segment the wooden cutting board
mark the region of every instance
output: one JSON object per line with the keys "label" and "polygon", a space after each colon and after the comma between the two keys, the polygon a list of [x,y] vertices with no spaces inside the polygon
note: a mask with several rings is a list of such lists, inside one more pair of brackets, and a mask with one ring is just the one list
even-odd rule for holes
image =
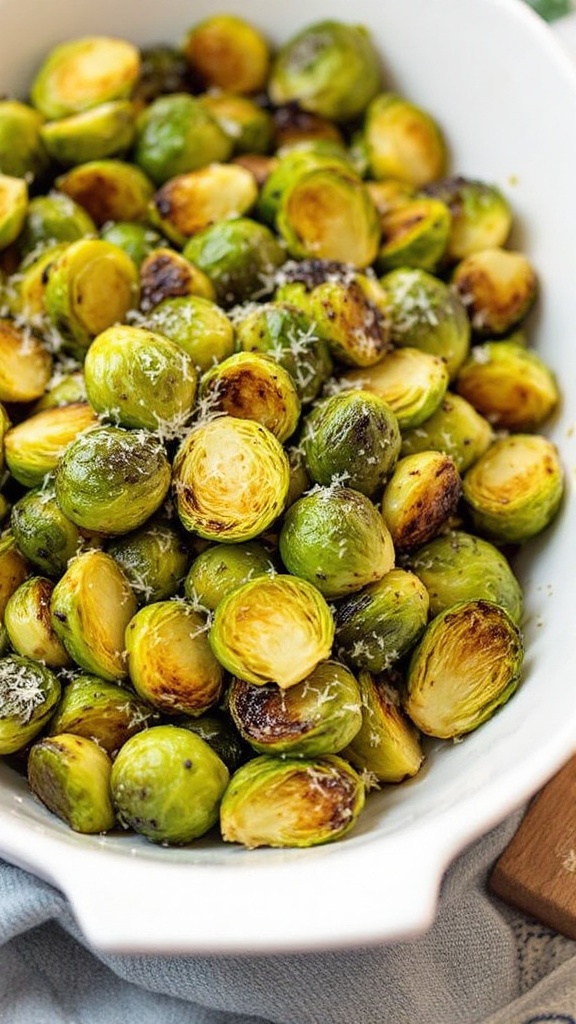
{"label": "wooden cutting board", "polygon": [[533,799],[515,835],[495,865],[489,880],[489,887],[500,898],[569,938],[576,939],[576,756],[574,756]]}

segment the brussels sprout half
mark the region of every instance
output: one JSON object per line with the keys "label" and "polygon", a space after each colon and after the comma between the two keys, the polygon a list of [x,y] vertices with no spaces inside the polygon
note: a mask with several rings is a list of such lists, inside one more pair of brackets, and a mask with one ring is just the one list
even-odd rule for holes
{"label": "brussels sprout half", "polygon": [[17,240],[25,222],[28,203],[28,186],[25,179],[0,173],[0,250],[5,249]]}
{"label": "brussels sprout half", "polygon": [[398,691],[388,684],[386,677],[374,677],[367,671],[360,671],[358,680],[362,701],[362,726],[343,753],[355,767],[379,783],[394,784],[416,775],[424,762],[424,753],[419,732],[402,708]]}
{"label": "brussels sprout half", "polygon": [[7,602],[16,589],[26,580],[30,572],[29,563],[20,548],[13,532],[5,531],[0,536],[0,622],[3,619]]}
{"label": "brussels sprout half", "polygon": [[206,87],[242,94],[255,93],[265,88],[269,72],[270,58],[270,46],[261,32],[246,19],[229,14],[216,14],[208,17],[193,26],[187,31],[181,44],[182,51],[191,69]]}
{"label": "brussels sprout half", "polygon": [[199,396],[215,412],[223,412],[235,417],[253,420],[265,426],[282,444],[294,434],[299,421],[301,406],[296,386],[289,372],[272,358],[262,353],[244,351],[233,354],[216,365],[204,374],[200,381]]}
{"label": "brussels sprout half", "polygon": [[133,104],[127,100],[112,100],[85,111],[52,121],[48,121],[41,127],[41,138],[48,153],[53,160],[64,167],[70,167],[90,161],[101,160],[126,154],[133,141],[136,129]]}
{"label": "brussels sprout half", "polygon": [[538,289],[538,280],[532,263],[523,253],[496,247],[475,252],[461,260],[454,269],[451,281],[452,287],[465,306],[474,332],[482,336],[503,335],[518,326],[524,319],[536,300]]}
{"label": "brussels sprout half", "polygon": [[462,474],[485,452],[494,439],[494,431],[489,421],[478,413],[471,404],[459,395],[448,392],[435,412],[417,427],[403,430],[401,450],[402,456],[433,450],[445,453],[453,459],[458,471]]}
{"label": "brussels sprout half", "polygon": [[366,112],[363,130],[371,176],[377,179],[395,178],[418,188],[438,179],[445,172],[447,160],[447,149],[445,139],[438,123],[429,113],[403,97],[391,92],[384,92],[373,98]]}
{"label": "brussels sprout half", "polygon": [[451,214],[451,226],[446,255],[449,261],[457,261],[477,251],[495,246],[504,246],[509,236],[512,224],[512,213],[507,199],[497,187],[490,183],[461,176],[453,176],[432,181],[422,188],[423,194],[438,198],[447,205]]}
{"label": "brussels sprout half", "polygon": [[127,40],[104,36],[85,36],[61,44],[51,49],[38,69],[31,85],[30,94],[32,104],[47,118],[57,119],[89,109],[103,102],[129,96],[136,82],[140,69],[139,49]]}
{"label": "brussels sprout half", "polygon": [[[83,162],[57,177],[55,183],[58,190],[76,202],[88,212],[97,226],[101,226],[111,221],[129,222],[142,220],[147,214],[148,206],[153,194],[153,185],[141,169],[130,163],[119,159],[100,159]],[[109,242],[114,242],[113,237],[101,235]]]}
{"label": "brussels sprout half", "polygon": [[46,805],[49,810],[63,820],[74,831],[85,834],[105,832],[114,827],[115,817],[110,794],[110,778],[112,762],[108,754],[93,740],[83,736],[64,733],[44,738],[35,743],[30,750],[27,763],[27,777],[32,792]]}
{"label": "brussels sprout half", "polygon": [[49,162],[40,137],[40,129],[44,119],[41,114],[30,105],[14,99],[5,99],[0,101],[0,172],[5,175],[23,178],[32,182],[43,177]]}
{"label": "brussels sprout half", "polygon": [[395,547],[399,550],[411,550],[433,538],[447,522],[456,509],[462,492],[462,480],[451,457],[440,452],[426,451],[403,457],[399,460],[393,473],[386,485],[382,499],[382,515],[392,536]]}
{"label": "brussels sprout half", "polygon": [[176,245],[183,246],[190,237],[217,222],[248,214],[256,202],[258,190],[254,176],[242,166],[236,164],[212,162],[209,166],[172,177],[157,190],[151,201],[150,215],[155,226]]}
{"label": "brussels sprout half", "polygon": [[17,654],[40,662],[53,669],[68,667],[71,663],[71,659],[56,633],[51,622],[50,604],[54,583],[45,577],[33,576],[22,582],[13,593],[7,602],[4,614],[4,623],[12,647]]}
{"label": "brussels sprout half", "polygon": [[449,383],[449,374],[444,360],[439,356],[407,346],[391,350],[375,365],[363,369],[346,371],[339,379],[368,392],[372,392],[388,405],[393,412],[402,433],[427,421],[437,409],[445,396]]}
{"label": "brussels sprout half", "polygon": [[416,267],[432,272],[441,264],[448,242],[451,220],[449,208],[439,200],[427,197],[419,197],[405,202],[381,216],[382,241],[376,260],[376,267],[379,273],[384,273],[396,267]]}
{"label": "brussels sprout half", "polygon": [[529,432],[542,426],[558,405],[560,398],[559,389],[553,373],[536,353],[513,341],[489,341],[472,347],[469,357],[458,372],[455,383],[456,391],[464,398],[497,429]]}
{"label": "brussels sprout half", "polygon": [[20,403],[33,401],[41,397],[51,378],[54,359],[38,338],[28,329],[17,327],[15,323],[8,319],[0,319],[0,402]]}
{"label": "brussels sprout half", "polygon": [[165,243],[152,248],[144,257],[140,264],[140,309],[145,315],[164,301],[180,297],[196,296],[211,300],[215,298],[215,288],[206,274],[181,253],[169,248]]}
{"label": "brussels sprout half", "polygon": [[68,682],[57,705],[48,727],[48,736],[57,736],[63,733],[81,736],[93,740],[113,758],[129,737],[157,722],[159,715],[153,708],[139,698],[131,689],[116,682],[108,682],[94,675],[81,674]]}
{"label": "brussels sprout half", "polygon": [[4,440],[6,464],[13,477],[26,487],[33,488],[42,483],[46,476],[54,471],[67,446],[79,436],[97,425],[99,421],[94,411],[86,401],[45,409],[23,420],[7,431]]}
{"label": "brussels sprout half", "polygon": [[21,235],[18,240],[18,246],[23,255],[32,254],[35,258],[39,255],[39,250],[66,242],[78,241],[97,234],[96,225],[89,213],[75,200],[63,192],[52,190],[44,195],[35,195],[29,202]]}
{"label": "brussels sprout half", "polygon": [[274,573],[275,568],[265,547],[259,541],[248,541],[243,543],[217,544],[210,545],[194,559],[184,581],[184,592],[189,601],[211,611],[215,609],[222,599],[239,586],[257,576]]}
{"label": "brussels sprout half", "polygon": [[39,734],[48,721],[60,697],[61,685],[57,676],[52,670],[36,661],[19,655],[10,654],[0,659],[0,755],[10,754],[23,749]]}

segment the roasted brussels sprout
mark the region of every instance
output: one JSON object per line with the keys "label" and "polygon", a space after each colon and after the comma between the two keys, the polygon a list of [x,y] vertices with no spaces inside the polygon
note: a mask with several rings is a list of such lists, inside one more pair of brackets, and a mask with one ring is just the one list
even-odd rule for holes
{"label": "roasted brussels sprout", "polygon": [[328,599],[338,598],[358,590],[384,576],[394,565],[394,549],[391,535],[381,514],[368,497],[348,487],[334,485],[313,490],[295,502],[286,513],[279,536],[279,548],[282,560],[290,573],[310,582]]}
{"label": "roasted brussels sprout", "polygon": [[376,267],[379,273],[384,273],[396,267],[414,267],[434,272],[441,263],[446,250],[450,231],[451,219],[448,207],[442,201],[429,197],[419,197],[405,202],[381,216],[380,224],[382,235],[382,241],[376,260]]}
{"label": "roasted brussels sprout", "polygon": [[517,626],[502,607],[485,600],[471,600],[452,605],[433,619],[412,656],[406,679],[405,709],[416,726],[426,734],[445,739],[457,737],[473,730],[489,718],[516,691],[521,678],[524,650],[522,636]]}
{"label": "roasted brussels sprout", "polygon": [[128,97],[132,92],[140,71],[140,60],[137,48],[126,40],[103,36],[87,36],[62,43],[51,50],[38,69],[32,83],[30,91],[31,102],[46,118],[59,119],[94,107],[101,103],[116,99]]}
{"label": "roasted brussels sprout", "polygon": [[529,432],[543,425],[559,403],[559,389],[553,373],[536,353],[513,341],[490,341],[473,347],[467,360],[459,370],[455,384],[458,394],[462,396],[497,429]]}
{"label": "roasted brussels sprout", "polygon": [[324,141],[296,145],[276,154],[275,161],[260,190],[256,208],[258,218],[274,229],[284,193],[312,170],[335,169],[353,173],[353,168],[348,154],[343,144]]}
{"label": "roasted brussels sprout", "polygon": [[133,104],[128,100],[112,100],[85,111],[52,121],[48,121],[41,127],[41,138],[50,157],[61,166],[70,167],[90,161],[102,160],[126,154],[132,144],[136,130]]}
{"label": "roasted brussels sprout", "polygon": [[64,821],[72,830],[84,834],[90,834],[108,831],[115,826],[115,817],[110,794],[111,758],[96,742],[83,736],[65,733],[43,738],[30,747],[27,764],[27,774],[30,788],[48,809]]}
{"label": "roasted brussels sprout", "polygon": [[113,535],[127,533],[141,526],[161,505],[167,494],[171,479],[170,464],[163,447],[154,436],[143,431],[131,431],[112,426],[100,426],[81,435],[67,447],[57,467],[55,475],[56,498],[63,514],[80,528],[93,532]]}
{"label": "roasted brussels sprout", "polygon": [[213,654],[207,638],[208,625],[205,617],[185,602],[168,600],[149,604],[139,610],[131,619],[126,628],[125,641],[129,675],[136,692],[152,706],[164,712],[181,712],[191,715],[199,715],[217,705],[222,693],[223,681],[223,669]]}
{"label": "roasted brussels sprout", "polygon": [[183,246],[189,238],[214,223],[248,214],[256,202],[258,190],[254,176],[239,164],[213,162],[209,166],[171,177],[154,194],[151,204],[151,214],[154,223],[168,239],[178,246]]}
{"label": "roasted brussels sprout", "polygon": [[218,122],[225,133],[231,138],[233,145],[233,154],[267,154],[272,146],[274,127],[271,112],[250,98],[230,92],[209,92],[199,97],[200,101]]}
{"label": "roasted brussels sprout", "polygon": [[40,334],[46,329],[45,300],[45,291],[51,265],[64,250],[67,244],[63,242],[51,245],[41,246],[39,252],[34,250],[23,258],[15,272],[9,276],[6,282],[6,310],[20,323],[25,323]]}
{"label": "roasted brussels sprout", "polygon": [[6,465],[15,479],[26,487],[33,488],[42,483],[46,475],[54,471],[66,447],[77,437],[98,424],[97,416],[88,403],[84,402],[45,409],[21,421],[7,431],[4,440]]}
{"label": "roasted brussels sprout", "polygon": [[12,594],[7,603],[4,614],[4,622],[12,648],[19,655],[39,661],[53,669],[70,666],[71,661],[69,655],[54,631],[51,620],[50,603],[54,583],[45,577],[33,576],[24,581]]}
{"label": "roasted brussels sprout", "polygon": [[30,105],[14,99],[2,99],[0,103],[0,172],[5,175],[23,178],[31,182],[41,179],[47,170],[49,161],[40,136],[40,129],[44,119],[41,114]]}
{"label": "roasted brussels sprout", "polygon": [[78,735],[93,740],[113,758],[120,748],[130,736],[156,723],[159,714],[129,689],[117,682],[108,682],[94,675],[82,674],[69,681],[64,690],[49,724],[48,735],[57,736],[62,733]]}
{"label": "roasted brussels sprout", "polygon": [[488,541],[461,530],[453,530],[421,546],[409,559],[409,566],[425,587],[429,597],[430,613],[433,617],[452,605],[462,601],[483,599],[504,607],[514,622],[518,624],[522,621],[523,603],[522,589],[505,555]]}
{"label": "roasted brussels sprout", "polygon": [[362,718],[360,696],[357,682],[351,671],[336,661],[328,660],[318,665],[314,671],[301,682],[284,691],[272,683],[262,686],[256,686],[237,678],[233,680],[227,694],[227,707],[243,739],[257,752],[294,757],[313,757],[338,753],[351,741],[360,728]]}
{"label": "roasted brussels sprout", "polygon": [[242,94],[255,93],[265,88],[269,72],[270,56],[269,45],[262,33],[245,19],[229,14],[217,14],[208,17],[193,26],[187,31],[181,45],[182,51],[192,70],[206,87]]}
{"label": "roasted brussels sprout", "polygon": [[392,92],[383,92],[374,97],[366,110],[363,128],[363,139],[367,154],[370,174],[375,179],[395,178],[414,186],[420,187],[434,181],[445,172],[447,161],[447,149],[443,134],[437,121],[426,111],[403,97]]}
{"label": "roasted brussels sprout", "polygon": [[235,589],[220,601],[215,611],[208,639],[216,656],[227,670],[247,682],[257,685],[273,682],[284,690],[302,681],[323,661],[330,655],[334,633],[334,623],[329,607],[317,588],[306,581],[292,576],[280,574],[255,578]]}
{"label": "roasted brussels sprout", "polygon": [[78,241],[97,234],[96,224],[86,209],[64,192],[52,190],[45,195],[37,195],[30,199],[23,228],[18,241],[18,246],[23,255],[32,254],[36,259],[41,249],[52,247],[61,243]]}
{"label": "roasted brussels sprout", "polygon": [[449,374],[445,362],[438,356],[408,346],[391,350],[375,365],[363,369],[346,371],[339,379],[365,391],[373,393],[389,406],[393,412],[402,433],[423,423],[437,410],[446,394],[449,382]]}
{"label": "roasted brussels sprout", "polygon": [[343,754],[358,769],[379,783],[394,784],[416,775],[424,762],[424,753],[419,732],[402,708],[398,691],[389,684],[385,676],[375,678],[367,671],[360,671],[358,680],[362,701],[362,725]]}
{"label": "roasted brussels sprout", "polygon": [[7,603],[11,595],[28,578],[30,567],[27,560],[20,548],[13,532],[3,532],[0,536],[0,621],[2,621]]}
{"label": "roasted brussels sprout", "polygon": [[150,841],[165,844],[186,844],[206,833],[217,823],[220,803],[229,778],[229,773],[224,763],[207,742],[190,730],[171,725],[158,725],[137,733],[122,746],[114,762],[111,777],[112,798],[119,824],[143,835]]}
{"label": "roasted brussels sprout", "polygon": [[15,322],[8,319],[0,319],[0,402],[21,403],[33,401],[41,397],[51,378],[53,363],[52,356],[37,337],[28,329],[18,327]]}
{"label": "roasted brussels sprout", "polygon": [[301,440],[306,469],[312,481],[327,486],[335,479],[345,482],[346,486],[373,498],[380,492],[395,466],[400,452],[401,437],[397,419],[388,403],[378,395],[366,390],[351,390],[338,393],[318,401],[305,418]]}
{"label": "roasted brussels sprout", "polygon": [[175,596],[186,574],[190,559],[189,553],[180,529],[169,519],[159,515],[148,520],[137,530],[113,539],[107,546],[106,550],[119,564],[127,577],[140,604],[164,600]]}
{"label": "roasted brussels sprout", "polygon": [[417,427],[403,430],[401,450],[402,456],[433,450],[442,452],[450,456],[461,474],[465,472],[486,450],[494,439],[494,431],[489,421],[478,413],[471,404],[459,395],[448,392],[435,412]]}
{"label": "roasted brussels sprout", "polygon": [[[87,211],[97,226],[102,226],[111,221],[130,222],[143,220],[147,214],[148,206],[153,194],[153,185],[141,169],[130,163],[119,159],[104,159],[100,158],[81,163],[56,178],[56,186],[60,192],[68,196]],[[114,238],[108,235],[105,240],[113,242]]]}
{"label": "roasted brussels sprout", "polygon": [[159,44],[145,47],[140,50],[140,72],[132,97],[137,108],[145,107],[160,96],[183,92],[194,92],[196,84],[185,57],[179,47],[165,44]]}
{"label": "roasted brussels sprout", "polygon": [[347,663],[359,669],[367,669],[373,673],[382,673],[409,651],[419,639],[428,621],[429,597],[425,586],[414,572],[399,568],[393,568],[377,581],[338,602],[335,612],[336,634],[336,646],[339,653]]}
{"label": "roasted brussels sprout", "polygon": [[265,547],[258,541],[248,541],[243,543],[210,545],[195,558],[186,576],[184,583],[185,596],[193,603],[211,611],[215,609],[222,599],[239,586],[258,576],[275,573],[274,565]]}
{"label": "roasted brussels sprout", "polygon": [[380,62],[368,32],[363,26],[348,24],[333,20],[325,20],[306,27],[294,35],[281,47],[274,60],[268,82],[269,95],[275,105],[295,102],[303,109],[338,122],[346,122],[360,115],[378,91],[381,79]]}
{"label": "roasted brussels sprout", "polygon": [[28,203],[28,186],[25,179],[0,173],[0,250],[5,249],[16,241],[24,225],[25,221]]}
{"label": "roasted brussels sprout", "polygon": [[207,275],[180,253],[170,248],[165,243],[154,247],[143,259],[140,265],[140,309],[145,314],[164,301],[180,297],[197,296],[212,301],[215,297],[215,289]]}
{"label": "roasted brussels sprout", "polygon": [[233,775],[223,797],[220,809],[220,829],[224,841],[239,843],[250,849],[262,846],[279,847],[310,847],[342,838],[353,828],[365,804],[365,788],[362,779],[346,760],[336,754],[300,760],[262,755],[250,760]]}
{"label": "roasted brussels sprout", "polygon": [[52,485],[30,489],[15,502],[11,512],[10,523],[12,532],[19,549],[31,565],[42,573],[51,577],[58,577],[64,572],[69,560],[77,553],[81,539],[78,527],[65,516],[58,503]]}
{"label": "roasted brussels sprout", "polygon": [[170,178],[208,165],[213,162],[226,161],[231,155],[233,144],[218,122],[198,99],[186,93],[175,93],[157,98],[142,111],[136,121],[136,139],[133,153],[135,162],[158,187]]}
{"label": "roasted brussels sprout", "polygon": [[450,235],[445,255],[449,261],[457,261],[474,252],[487,248],[504,245],[508,238],[512,224],[512,216],[510,206],[507,199],[497,187],[490,183],[459,176],[438,179],[422,187],[424,194],[440,199],[448,206],[451,214],[451,224]]}
{"label": "roasted brussels sprout", "polygon": [[281,444],[268,429],[255,421],[224,415],[197,425],[185,438],[175,456],[172,475],[176,510],[185,528],[209,540],[240,541],[253,539],[269,527],[283,510],[289,483],[289,462]]}
{"label": "roasted brussels sprout", "polygon": [[51,408],[60,407],[70,404],[82,403],[87,401],[83,371],[71,369],[68,373],[65,369],[61,372],[56,371],[48,384],[45,392],[32,407],[32,414]]}
{"label": "roasted brussels sprout", "polygon": [[51,669],[32,659],[13,654],[0,658],[0,752],[3,756],[23,749],[39,734],[48,721],[58,702],[61,692],[61,685],[57,676]]}
{"label": "roasted brussels sprout", "polygon": [[100,237],[104,240],[115,245],[126,253],[139,269],[145,259],[157,248],[164,246],[166,241],[159,232],[144,223],[119,221],[106,222],[101,228]]}
{"label": "roasted brussels sprout", "polygon": [[285,151],[289,148],[305,143],[324,141],[333,142],[345,148],[344,137],[340,127],[332,120],[304,110],[293,102],[274,107],[272,114],[274,133],[274,146],[276,150]]}
{"label": "roasted brussels sprout", "polygon": [[173,724],[181,728],[190,730],[202,739],[207,742],[224,763],[231,774],[253,755],[253,751],[242,739],[238,731],[227,713],[220,709],[214,709],[207,713],[194,718],[184,715],[173,718]]}
{"label": "roasted brussels sprout", "polygon": [[234,328],[223,310],[214,301],[196,294],[181,297],[167,298],[156,305],[146,316],[144,322],[148,328],[169,338],[186,351],[199,371],[204,372],[233,354],[235,346]]}
{"label": "roasted brussels sprout", "polygon": [[385,488],[382,500],[382,515],[391,534],[395,547],[399,550],[411,550],[432,539],[447,522],[456,509],[462,490],[462,481],[454,462],[450,456],[440,452],[427,451],[401,457]]}
{"label": "roasted brussels sprout", "polygon": [[483,336],[503,335],[519,325],[534,304],[538,289],[538,283],[535,271],[530,261],[523,253],[495,247],[472,253],[460,261],[454,270],[451,281],[452,287],[465,306],[474,332]]}
{"label": "roasted brussels sprout", "polygon": [[463,498],[473,524],[481,535],[498,543],[522,543],[541,532],[552,521],[561,503],[564,488],[563,471],[555,444],[541,435],[515,434],[506,437],[498,438],[463,476]]}
{"label": "roasted brussels sprout", "polygon": [[274,272],[285,260],[284,250],[270,229],[249,217],[240,217],[213,224],[191,238],[185,245],[184,256],[203,271],[211,281],[215,289],[218,302],[226,308],[247,300],[252,300],[269,293],[273,286],[271,279]]}
{"label": "roasted brussels sprout", "polygon": [[73,559],[54,587],[51,598],[51,615],[53,628],[71,657],[79,667],[106,680],[115,681],[125,678],[127,672],[124,631],[137,608],[136,599],[125,575],[112,557],[105,552],[96,549],[83,552]]}
{"label": "roasted brussels sprout", "polygon": [[207,402],[211,410],[226,413],[234,417],[251,419],[267,427],[282,444],[294,433],[299,422],[301,405],[296,386],[289,372],[271,357],[261,353],[244,351],[233,354],[206,372],[200,380],[199,398]]}

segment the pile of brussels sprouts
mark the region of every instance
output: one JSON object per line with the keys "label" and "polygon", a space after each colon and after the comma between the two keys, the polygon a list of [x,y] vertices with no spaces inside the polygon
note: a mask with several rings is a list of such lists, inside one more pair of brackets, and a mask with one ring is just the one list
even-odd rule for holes
{"label": "pile of brussels sprouts", "polygon": [[0,753],[25,775],[38,799],[79,833],[128,829],[161,844],[186,844],[216,827],[225,841],[255,846],[307,846],[338,839],[353,829],[370,790],[414,777],[423,765],[427,737],[457,740],[484,722],[513,694],[523,676],[522,593],[511,563],[515,550],[548,527],[562,502],[563,476],[557,452],[542,430],[560,401],[555,376],[530,346],[526,318],[539,293],[535,268],[509,242],[513,216],[508,200],[494,184],[451,173],[444,131],[433,115],[387,87],[370,35],[364,28],[328,20],[305,28],[275,51],[255,26],[223,13],[193,26],[179,43],[140,50],[126,40],[93,35],[54,47],[37,69],[27,98],[0,100],[0,427],[2,467],[0,561]]}

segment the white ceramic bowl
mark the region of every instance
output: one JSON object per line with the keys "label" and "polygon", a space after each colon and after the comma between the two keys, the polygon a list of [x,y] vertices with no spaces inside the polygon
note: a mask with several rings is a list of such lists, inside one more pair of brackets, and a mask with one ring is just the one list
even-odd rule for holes
{"label": "white ceramic bowl", "polygon": [[65,891],[89,940],[99,947],[128,951],[276,951],[370,943],[407,936],[427,927],[433,919],[442,871],[459,850],[528,798],[576,750],[576,708],[573,592],[576,569],[574,478],[576,463],[576,229],[573,216],[576,156],[576,74],[548,27],[519,0],[302,0],[194,0],[98,0],[98,4],[78,0],[0,0],[0,92],[22,91],[48,48],[64,38],[87,33],[116,33],[140,43],[177,42],[186,28],[208,12],[241,12],[279,42],[297,28],[326,16],[368,24],[381,50],[387,82],[437,115],[450,139],[452,171],[498,183],[510,198],[517,217],[513,244],[527,252],[539,272],[543,292],[532,335],[538,350],[559,375],[566,401],[550,432],[560,447],[567,477],[566,503],[557,523],[523,558],[522,579],[526,589],[526,678],[518,693],[491,721],[457,745],[439,744],[416,780],[372,795],[355,832],[342,842],[309,850],[252,851],[202,840],[187,849],[161,849],[132,836],[87,837],[74,834],[40,806],[21,779],[3,765],[0,770],[0,853]]}

